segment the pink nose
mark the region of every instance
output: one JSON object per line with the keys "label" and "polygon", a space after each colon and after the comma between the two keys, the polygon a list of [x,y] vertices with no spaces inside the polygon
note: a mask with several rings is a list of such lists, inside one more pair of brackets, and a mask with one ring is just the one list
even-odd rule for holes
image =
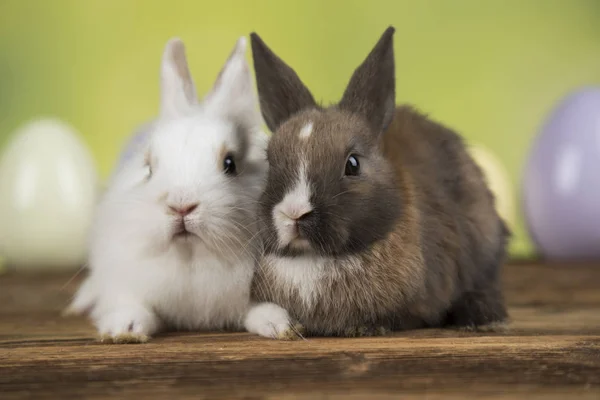
{"label": "pink nose", "polygon": [[178,206],[169,206],[169,208],[172,212],[181,216],[185,216],[190,214],[192,212],[198,207],[198,203],[193,203],[195,204],[189,204]]}

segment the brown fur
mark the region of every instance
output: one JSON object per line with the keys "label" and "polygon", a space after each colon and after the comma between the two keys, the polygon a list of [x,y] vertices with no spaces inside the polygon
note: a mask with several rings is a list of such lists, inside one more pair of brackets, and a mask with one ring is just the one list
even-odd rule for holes
{"label": "brown fur", "polygon": [[[392,38],[394,28],[389,28],[361,66],[356,70],[340,103],[327,109],[317,105],[294,71],[283,63],[255,33],[251,37],[261,109],[266,122],[274,132],[268,151],[270,170],[261,210],[266,252],[254,282],[253,293],[256,300],[272,301],[284,307],[313,335],[340,335],[349,336],[379,334],[387,330],[450,325],[476,327],[504,321],[507,317],[497,275],[504,259],[508,231],[496,212],[493,198],[479,169],[470,157],[458,135],[406,106],[394,108],[395,86]],[[311,200],[315,210],[298,228],[310,243],[308,251],[280,248],[276,243],[276,231],[270,214],[298,178],[298,164],[301,160],[307,164],[307,173],[313,193]],[[303,288],[284,281],[278,268],[281,260],[306,260],[307,275],[314,267],[310,259],[325,260],[307,298]],[[361,172],[359,176],[343,176],[344,166],[349,154],[359,155]],[[313,133],[307,138],[300,138],[298,132],[309,122],[313,124]]]}

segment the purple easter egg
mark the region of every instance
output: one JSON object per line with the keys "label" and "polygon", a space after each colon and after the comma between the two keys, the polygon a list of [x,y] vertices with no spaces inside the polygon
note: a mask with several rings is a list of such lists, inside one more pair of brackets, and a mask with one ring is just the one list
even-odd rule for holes
{"label": "purple easter egg", "polygon": [[524,213],[528,230],[541,255],[550,260],[600,260],[600,88],[587,88],[567,96],[552,112],[536,138],[532,147],[526,164],[522,188]]}

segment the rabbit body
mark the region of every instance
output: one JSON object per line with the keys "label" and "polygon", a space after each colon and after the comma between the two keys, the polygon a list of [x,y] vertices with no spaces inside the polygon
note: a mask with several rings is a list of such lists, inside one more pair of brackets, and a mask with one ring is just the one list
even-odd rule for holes
{"label": "rabbit body", "polygon": [[127,157],[114,176],[97,209],[90,240],[89,275],[78,291],[69,309],[73,313],[89,315],[103,339],[112,342],[144,341],[161,330],[195,330],[244,329],[269,337],[278,337],[289,329],[287,312],[276,305],[254,305],[250,303],[250,288],[259,249],[256,225],[257,201],[263,189],[267,165],[264,154],[267,136],[260,129],[260,120],[248,66],[244,58],[246,39],[241,37],[211,91],[199,104],[187,65],[183,43],[175,38],[166,45],[162,66],[161,115],[149,127],[148,137]]}
{"label": "rabbit body", "polygon": [[253,285],[252,293],[256,300],[273,302],[285,308],[310,334],[351,336],[378,334],[392,330],[447,326],[478,328],[504,322],[507,316],[499,280],[509,231],[495,210],[494,199],[480,170],[468,154],[462,140],[456,133],[407,106],[396,107],[392,35],[390,27],[364,62],[355,72],[339,104],[328,107],[318,105],[293,70],[286,65],[254,33],[252,45],[261,108],[266,122],[274,133],[267,152],[270,166],[266,189],[261,200],[262,229],[266,252]]}

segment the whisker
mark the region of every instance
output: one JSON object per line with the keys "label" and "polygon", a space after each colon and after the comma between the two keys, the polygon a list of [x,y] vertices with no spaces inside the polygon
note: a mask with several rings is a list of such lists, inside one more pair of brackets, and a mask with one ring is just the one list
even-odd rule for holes
{"label": "whisker", "polygon": [[88,267],[88,264],[86,263],[76,271],[72,277],[59,289],[60,292],[64,291],[69,284]]}

